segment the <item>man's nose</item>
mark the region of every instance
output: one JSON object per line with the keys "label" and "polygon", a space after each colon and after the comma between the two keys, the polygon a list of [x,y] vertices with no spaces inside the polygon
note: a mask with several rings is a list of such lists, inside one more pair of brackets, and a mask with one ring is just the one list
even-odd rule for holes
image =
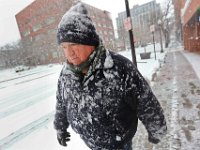
{"label": "man's nose", "polygon": [[69,48],[68,48],[65,50],[68,56],[73,56],[75,54],[73,49]]}

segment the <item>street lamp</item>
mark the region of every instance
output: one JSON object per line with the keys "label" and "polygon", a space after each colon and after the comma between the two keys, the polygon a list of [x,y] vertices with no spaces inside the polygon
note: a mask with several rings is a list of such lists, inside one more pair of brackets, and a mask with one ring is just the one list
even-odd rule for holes
{"label": "street lamp", "polygon": [[159,52],[163,53],[163,44],[162,39],[161,26],[162,23],[160,19],[158,21],[159,28],[160,42],[161,51]]}

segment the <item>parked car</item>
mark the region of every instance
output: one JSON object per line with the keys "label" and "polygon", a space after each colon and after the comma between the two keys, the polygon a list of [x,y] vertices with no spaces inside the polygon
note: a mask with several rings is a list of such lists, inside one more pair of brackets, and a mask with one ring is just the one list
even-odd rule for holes
{"label": "parked car", "polygon": [[31,69],[30,68],[29,66],[19,65],[21,66],[17,66],[15,69],[16,74],[18,72],[19,72],[27,70]]}

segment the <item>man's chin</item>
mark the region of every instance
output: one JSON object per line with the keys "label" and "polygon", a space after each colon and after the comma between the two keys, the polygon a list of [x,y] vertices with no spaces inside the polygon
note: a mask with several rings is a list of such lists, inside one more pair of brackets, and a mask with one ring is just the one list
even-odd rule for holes
{"label": "man's chin", "polygon": [[79,61],[69,61],[66,59],[68,61],[66,62],[75,66],[77,66],[81,64]]}
{"label": "man's chin", "polygon": [[75,62],[70,62],[72,65],[77,66],[81,64],[80,62],[74,61]]}

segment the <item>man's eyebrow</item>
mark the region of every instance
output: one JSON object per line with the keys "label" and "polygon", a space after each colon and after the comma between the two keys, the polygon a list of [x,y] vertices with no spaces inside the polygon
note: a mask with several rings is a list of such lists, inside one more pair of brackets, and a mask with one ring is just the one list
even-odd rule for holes
{"label": "man's eyebrow", "polygon": [[81,44],[75,43],[71,43],[68,45],[79,45]]}

